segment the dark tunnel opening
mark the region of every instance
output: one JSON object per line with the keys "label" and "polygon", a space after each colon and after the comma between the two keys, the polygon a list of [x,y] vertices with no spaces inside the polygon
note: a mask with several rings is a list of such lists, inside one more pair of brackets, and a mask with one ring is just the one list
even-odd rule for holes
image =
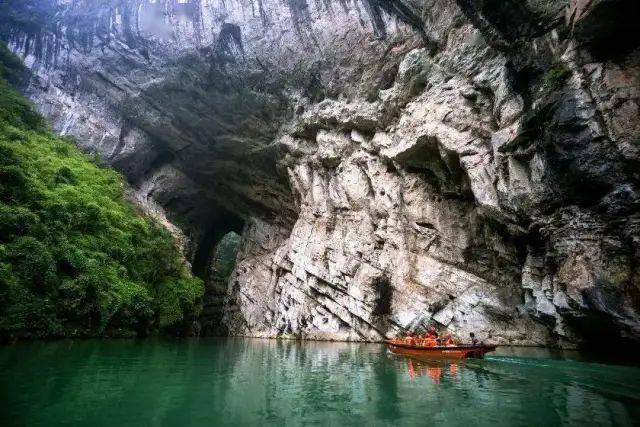
{"label": "dark tunnel opening", "polygon": [[392,311],[393,288],[388,278],[382,277],[374,281],[373,285],[376,296],[372,313],[373,315],[382,317],[390,315]]}
{"label": "dark tunnel opening", "polygon": [[206,282],[210,276],[209,267],[217,245],[226,234],[233,232],[239,235],[242,234],[242,230],[244,225],[244,221],[235,215],[228,212],[220,212],[202,234],[198,242],[192,261],[192,270],[195,275]]}
{"label": "dark tunnel opening", "polygon": [[203,309],[199,320],[200,324],[200,335],[216,336],[227,335],[228,332],[222,323],[222,319],[224,312],[224,301],[226,296],[227,280],[234,269],[238,250],[239,249],[244,221],[236,215],[226,211],[218,210],[217,214],[202,234],[198,242],[192,261],[192,270],[195,275],[203,280],[205,287],[203,302]]}

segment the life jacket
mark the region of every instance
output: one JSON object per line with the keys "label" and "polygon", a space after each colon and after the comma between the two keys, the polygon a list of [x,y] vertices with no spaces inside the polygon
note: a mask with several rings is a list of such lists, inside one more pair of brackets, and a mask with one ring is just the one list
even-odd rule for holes
{"label": "life jacket", "polygon": [[436,339],[432,338],[427,338],[423,340],[423,345],[428,347],[432,347],[437,345],[437,343]]}

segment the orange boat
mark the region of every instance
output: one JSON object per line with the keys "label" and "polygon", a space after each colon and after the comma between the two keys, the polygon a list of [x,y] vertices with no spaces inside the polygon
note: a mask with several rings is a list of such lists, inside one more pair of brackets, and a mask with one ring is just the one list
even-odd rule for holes
{"label": "orange boat", "polygon": [[386,340],[389,350],[394,353],[416,358],[424,358],[431,359],[435,358],[454,359],[477,358],[483,358],[485,354],[495,350],[497,346],[491,345],[462,345],[440,346],[426,346],[414,344],[409,344],[399,338],[392,340]]}

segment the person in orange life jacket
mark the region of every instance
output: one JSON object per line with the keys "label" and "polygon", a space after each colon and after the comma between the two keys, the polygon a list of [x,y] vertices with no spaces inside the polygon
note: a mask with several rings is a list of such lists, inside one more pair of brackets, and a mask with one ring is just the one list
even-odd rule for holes
{"label": "person in orange life jacket", "polygon": [[407,331],[407,336],[406,340],[407,344],[412,345],[416,344],[415,343],[415,333],[411,331],[409,331],[408,333]]}
{"label": "person in orange life jacket", "polygon": [[431,325],[427,330],[425,337],[427,338],[435,341],[435,345],[442,345],[442,341],[435,327],[436,326]]}
{"label": "person in orange life jacket", "polygon": [[438,341],[434,338],[433,338],[429,337],[431,338],[426,338],[423,340],[423,344],[424,346],[433,347],[438,345]]}
{"label": "person in orange life jacket", "polygon": [[455,344],[455,343],[451,334],[448,334],[444,339],[444,343],[442,343],[446,346],[454,346]]}
{"label": "person in orange life jacket", "polygon": [[431,327],[426,330],[424,335],[420,338],[418,343],[423,346],[433,346],[437,345],[436,340],[437,333],[436,332],[434,336],[435,328]]}

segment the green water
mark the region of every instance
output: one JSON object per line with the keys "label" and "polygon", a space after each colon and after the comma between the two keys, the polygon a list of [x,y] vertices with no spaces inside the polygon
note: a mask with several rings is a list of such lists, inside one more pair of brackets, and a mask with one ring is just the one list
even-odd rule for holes
{"label": "green water", "polygon": [[78,341],[25,343],[0,348],[0,425],[180,426],[221,425],[445,425],[449,426],[584,425],[632,425],[640,421],[640,368],[555,359],[529,352],[525,358],[507,349],[484,360],[471,360],[455,363],[420,363],[389,354],[382,345],[363,344],[299,342],[250,339],[195,339],[176,341]]}

